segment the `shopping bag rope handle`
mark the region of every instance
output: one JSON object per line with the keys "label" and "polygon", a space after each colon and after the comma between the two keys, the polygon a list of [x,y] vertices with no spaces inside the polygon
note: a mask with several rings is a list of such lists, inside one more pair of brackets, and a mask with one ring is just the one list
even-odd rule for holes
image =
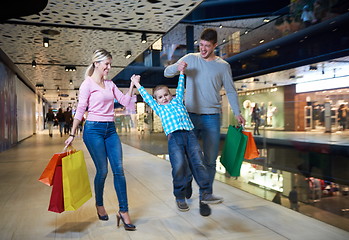
{"label": "shopping bag rope handle", "polygon": [[70,154],[76,151],[74,147],[70,144],[71,145],[66,146],[63,148],[63,152],[68,152],[68,154]]}

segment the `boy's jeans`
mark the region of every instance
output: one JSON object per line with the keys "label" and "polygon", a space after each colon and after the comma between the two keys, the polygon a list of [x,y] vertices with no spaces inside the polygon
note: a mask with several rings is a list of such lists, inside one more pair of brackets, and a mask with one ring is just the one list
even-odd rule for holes
{"label": "boy's jeans", "polygon": [[204,165],[202,161],[203,157],[201,149],[197,139],[193,131],[179,130],[174,132],[173,132],[168,135],[168,148],[170,160],[172,168],[173,186],[174,189],[173,192],[177,200],[184,200],[186,195],[187,177],[190,171],[191,171],[196,181],[200,188],[200,200],[203,193],[212,193],[209,188],[210,187],[207,170]]}
{"label": "boy's jeans", "polygon": [[108,164],[107,157],[109,160],[114,178],[114,185],[118,198],[120,211],[124,212],[128,212],[128,204],[126,188],[126,180],[124,174],[122,162],[122,149],[120,140],[118,135],[117,135],[114,122],[106,122],[86,121],[84,126],[83,139],[86,146],[92,158],[97,170],[94,183],[96,202],[96,206],[103,206],[103,194],[105,181],[108,171]]}

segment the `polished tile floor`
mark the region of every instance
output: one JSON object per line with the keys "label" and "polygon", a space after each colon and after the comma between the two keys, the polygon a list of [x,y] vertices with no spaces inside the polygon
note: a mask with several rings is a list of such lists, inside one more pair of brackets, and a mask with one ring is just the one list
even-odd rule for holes
{"label": "polished tile floor", "polygon": [[[177,211],[172,193],[171,178],[171,168],[168,162],[151,154],[123,143],[124,166],[128,187],[130,213],[138,230],[134,232],[127,232],[122,228],[116,228],[117,199],[113,188],[111,174],[107,178],[105,193],[105,205],[110,217],[109,222],[102,222],[97,219],[93,198],[76,211],[58,214],[47,211],[51,188],[41,183],[37,180],[53,153],[62,151],[64,139],[55,134],[51,139],[45,131],[23,141],[9,150],[0,153],[0,209],[0,239],[4,240],[11,239],[140,239],[149,239],[153,240],[162,239],[307,239],[349,239],[349,232],[340,229],[273,203],[218,181],[214,185],[215,193],[224,197],[224,204],[212,205],[212,215],[208,217],[203,217],[199,215],[197,186],[190,202],[190,211],[184,213]],[[80,138],[78,136],[73,147],[84,151],[91,183],[95,170],[90,157]]]}

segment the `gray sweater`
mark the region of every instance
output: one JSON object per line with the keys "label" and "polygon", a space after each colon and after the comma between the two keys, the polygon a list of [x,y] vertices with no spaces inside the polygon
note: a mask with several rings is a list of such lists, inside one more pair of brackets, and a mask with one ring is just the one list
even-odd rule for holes
{"label": "gray sweater", "polygon": [[240,115],[240,108],[237,93],[233,82],[231,69],[229,64],[219,57],[211,61],[205,61],[200,55],[200,53],[190,53],[179,59],[177,63],[176,63],[165,68],[164,75],[166,77],[173,77],[179,74],[177,67],[179,62],[184,61],[188,65],[185,71],[187,79],[185,99],[185,104],[188,112],[199,114],[213,114],[221,112],[221,101],[220,90],[224,87],[230,104],[235,115]]}

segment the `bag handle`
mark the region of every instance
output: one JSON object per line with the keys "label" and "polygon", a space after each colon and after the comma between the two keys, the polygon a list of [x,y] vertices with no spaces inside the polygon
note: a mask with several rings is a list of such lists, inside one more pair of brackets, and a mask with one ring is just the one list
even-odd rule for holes
{"label": "bag handle", "polygon": [[76,150],[71,144],[69,145],[64,147],[62,152],[67,152],[68,154],[69,155],[75,152]]}

